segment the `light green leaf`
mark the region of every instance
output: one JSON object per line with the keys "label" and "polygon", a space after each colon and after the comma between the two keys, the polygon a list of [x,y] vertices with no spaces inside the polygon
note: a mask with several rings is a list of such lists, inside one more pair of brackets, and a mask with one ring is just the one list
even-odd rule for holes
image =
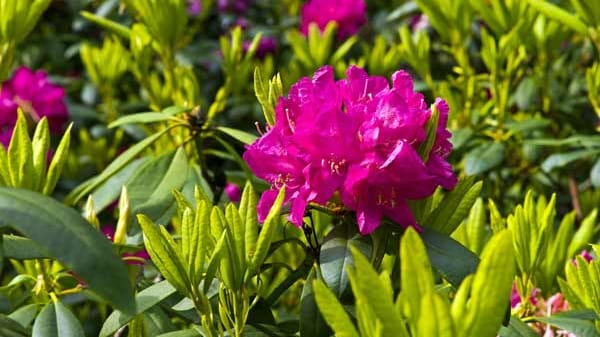
{"label": "light green leaf", "polygon": [[316,302],[318,307],[326,322],[333,330],[338,337],[360,337],[348,315],[334,293],[320,280],[315,280],[313,284],[313,289]]}
{"label": "light green leaf", "polygon": [[556,5],[548,1],[544,0],[527,0],[528,3],[534,8],[549,18],[553,19],[558,21],[581,34],[588,35],[588,29],[586,25],[582,22],[575,16]]}

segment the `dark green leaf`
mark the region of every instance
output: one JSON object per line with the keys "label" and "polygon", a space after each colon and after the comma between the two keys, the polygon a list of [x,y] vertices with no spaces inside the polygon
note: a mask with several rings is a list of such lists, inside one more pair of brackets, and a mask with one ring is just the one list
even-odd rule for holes
{"label": "dark green leaf", "polygon": [[332,331],[326,323],[317,306],[313,290],[313,281],[315,278],[315,270],[313,269],[310,273],[304,285],[301,297],[300,322],[300,337],[328,337],[332,335]]}
{"label": "dark green leaf", "polygon": [[103,235],[84,220],[79,213],[53,199],[31,191],[15,189],[0,188],[0,226],[9,226],[17,230],[47,251],[50,255],[72,270],[87,283],[91,289],[117,308],[129,312],[133,312],[135,307],[131,286],[126,269],[119,256],[115,254],[110,243]]}
{"label": "dark green leaf", "polygon": [[326,237],[321,247],[319,260],[323,279],[328,286],[335,294],[338,299],[347,298],[351,298],[351,291],[348,278],[346,271],[349,266],[353,265],[353,260],[350,248],[352,246],[358,248],[366,257],[371,256],[372,247],[371,246],[370,238],[359,234],[355,226],[348,226],[342,225],[334,228]]}
{"label": "dark green leaf", "polygon": [[231,128],[220,126],[216,128],[225,134],[226,134],[239,141],[244,144],[250,144],[254,142],[257,138],[258,137],[254,135],[243,131]]}
{"label": "dark green leaf", "polygon": [[36,319],[33,328],[32,337],[79,337],[84,336],[84,332],[80,323],[73,313],[59,301],[47,304],[42,310]]}
{"label": "dark green leaf", "polygon": [[152,135],[137,143],[124,152],[107,166],[101,174],[88,180],[80,185],[69,194],[66,199],[68,203],[74,204],[97,188],[108,179],[115,174],[132,161],[149,146],[157,140],[172,128],[167,128],[157,133]]}
{"label": "dark green leaf", "polygon": [[486,143],[479,146],[467,153],[464,159],[465,174],[469,175],[474,175],[486,172],[500,164],[504,160],[505,148],[504,144],[499,142],[493,142],[489,143]]}
{"label": "dark green leaf", "polygon": [[135,298],[136,306],[135,314],[128,314],[117,310],[112,312],[110,316],[107,318],[102,327],[99,337],[106,337],[110,336],[123,326],[133,319],[135,315],[141,314],[177,291],[176,289],[166,280],[153,285],[143,290],[137,294]]}
{"label": "dark green leaf", "polygon": [[148,112],[144,113],[139,113],[128,115],[121,117],[107,126],[110,128],[114,128],[122,125],[131,124],[146,124],[151,123],[162,122],[167,121],[173,119],[173,117],[159,112]]}
{"label": "dark green leaf", "polygon": [[600,335],[596,330],[595,326],[593,321],[575,318],[568,317],[554,316],[549,317],[535,317],[534,319],[543,323],[549,324],[551,325],[570,332],[577,336],[594,337],[599,337]]}
{"label": "dark green leaf", "polygon": [[479,262],[479,258],[469,250],[453,239],[446,235],[439,233],[432,229],[428,228],[424,228],[421,236],[425,244],[432,267],[448,280],[453,286],[458,286],[467,275],[474,273]]}
{"label": "dark green leaf", "polygon": [[50,254],[42,247],[33,241],[24,237],[17,236],[13,235],[3,235],[3,245],[5,257],[8,258],[20,260],[37,259],[49,258]]}
{"label": "dark green leaf", "polygon": [[509,325],[506,327],[501,327],[499,333],[499,337],[539,337],[539,334],[525,323],[521,321],[518,317],[511,315]]}
{"label": "dark green leaf", "polygon": [[4,315],[0,314],[0,336],[5,337],[25,337],[30,336],[29,332],[19,323],[13,319]]}
{"label": "dark green leaf", "polygon": [[541,167],[545,172],[549,172],[556,168],[560,168],[565,166],[577,160],[582,159],[587,159],[600,153],[600,150],[596,149],[587,149],[583,150],[579,150],[565,153],[556,153],[551,155],[542,163]]}

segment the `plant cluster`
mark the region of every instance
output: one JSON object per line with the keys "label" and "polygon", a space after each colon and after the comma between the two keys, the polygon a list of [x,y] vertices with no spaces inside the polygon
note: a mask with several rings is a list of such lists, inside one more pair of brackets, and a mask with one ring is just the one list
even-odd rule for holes
{"label": "plant cluster", "polygon": [[71,0],[0,0],[0,336],[203,337],[359,337],[463,337],[600,336],[600,135],[600,2],[577,0],[390,0]]}

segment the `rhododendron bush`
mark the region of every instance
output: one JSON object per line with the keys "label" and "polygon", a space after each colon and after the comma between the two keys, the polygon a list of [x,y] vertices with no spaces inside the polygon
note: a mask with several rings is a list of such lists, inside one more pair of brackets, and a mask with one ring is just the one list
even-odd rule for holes
{"label": "rhododendron bush", "polygon": [[0,1],[0,336],[204,337],[231,336],[461,337],[600,336],[600,135],[600,4],[594,1],[380,0],[69,0]]}

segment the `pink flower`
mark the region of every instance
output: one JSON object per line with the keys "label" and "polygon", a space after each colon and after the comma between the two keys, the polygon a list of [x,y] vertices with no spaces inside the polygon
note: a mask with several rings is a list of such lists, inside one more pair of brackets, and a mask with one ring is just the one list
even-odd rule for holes
{"label": "pink flower", "polygon": [[364,0],[308,0],[301,9],[301,30],[304,35],[308,35],[309,25],[312,23],[316,23],[319,29],[323,31],[329,22],[334,21],[338,24],[337,37],[340,39],[344,39],[356,33],[361,26],[366,23],[366,5]]}
{"label": "pink flower", "polygon": [[202,10],[202,4],[201,0],[188,0],[188,6],[187,10],[189,15],[194,16],[198,16]]}
{"label": "pink flower", "polygon": [[44,71],[40,70],[34,72],[26,67],[20,67],[15,72],[12,78],[2,84],[0,91],[0,141],[7,146],[9,142],[17,117],[17,110],[19,107],[35,122],[39,121],[43,116],[47,118],[51,132],[55,133],[59,133],[63,131],[64,124],[67,120],[68,116],[67,108],[64,102],[65,93],[63,88],[59,86],[51,84],[48,79],[47,75]]}
{"label": "pink flower", "polygon": [[221,12],[232,11],[236,13],[243,13],[246,11],[253,1],[251,0],[218,0],[217,3],[217,9]]}
{"label": "pink flower", "polygon": [[446,129],[448,107],[440,98],[434,104],[440,115],[434,146],[425,163],[416,150],[426,137],[425,127],[432,113],[426,105],[422,95],[413,91],[413,84],[409,74],[401,70],[393,75],[391,88],[384,77],[370,76],[363,70],[353,66],[348,69],[347,80],[335,81],[332,67],[326,66],[317,70],[312,79],[303,78],[293,85],[287,98],[281,98],[276,108],[276,123],[268,132],[247,148],[244,158],[258,177],[269,182],[272,188],[263,194],[258,206],[259,220],[264,220],[280,187],[286,186],[285,203],[291,204],[289,221],[301,227],[307,204],[311,202],[323,205],[329,201],[335,192],[339,192],[344,206],[356,212],[358,225],[362,234],[368,234],[378,226],[382,217],[386,216],[404,226],[418,226],[408,206],[408,200],[422,199],[432,194],[436,187],[452,188],[457,182],[451,167],[445,160],[451,149],[450,134]]}
{"label": "pink flower", "polygon": [[[274,38],[266,37],[262,37],[258,45],[255,53],[255,57],[259,59],[264,59],[267,54],[273,54],[277,47],[277,43]],[[245,54],[251,45],[251,41],[243,41],[243,50]]]}
{"label": "pink flower", "polygon": [[227,183],[225,186],[224,191],[230,201],[235,202],[241,201],[240,200],[241,196],[241,192],[239,187],[235,184],[231,183]]}

